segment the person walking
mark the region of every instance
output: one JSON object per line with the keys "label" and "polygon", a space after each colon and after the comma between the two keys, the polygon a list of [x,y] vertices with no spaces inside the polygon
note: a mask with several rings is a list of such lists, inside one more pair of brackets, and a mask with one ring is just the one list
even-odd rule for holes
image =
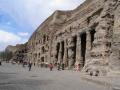
{"label": "person walking", "polygon": [[23,64],[23,69],[25,66],[25,62],[21,63]]}
{"label": "person walking", "polygon": [[0,67],[2,65],[2,61],[0,61]]}
{"label": "person walking", "polygon": [[30,72],[32,67],[32,62],[30,61],[28,65],[28,66]]}
{"label": "person walking", "polygon": [[53,64],[51,62],[49,65],[50,71],[54,70],[53,69]]}
{"label": "person walking", "polygon": [[65,66],[63,62],[62,64],[62,69],[63,71]]}
{"label": "person walking", "polygon": [[60,63],[58,63],[58,65],[57,68],[58,66],[57,70],[60,71]]}

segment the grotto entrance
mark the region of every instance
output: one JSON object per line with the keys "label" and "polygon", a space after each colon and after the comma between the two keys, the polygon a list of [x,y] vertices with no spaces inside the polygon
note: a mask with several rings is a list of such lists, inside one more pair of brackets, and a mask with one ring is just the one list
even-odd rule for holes
{"label": "grotto entrance", "polygon": [[63,62],[64,52],[64,41],[61,42],[62,46],[61,45],[62,49],[62,61],[60,62]]}
{"label": "grotto entrance", "polygon": [[45,63],[44,62],[44,57],[41,57],[41,62]]}
{"label": "grotto entrance", "polygon": [[56,45],[57,49],[57,51],[55,64],[57,64],[59,52],[60,47],[60,43],[57,43],[57,47]]}
{"label": "grotto entrance", "polygon": [[73,60],[74,58],[73,65],[74,66],[75,66],[76,58],[76,47],[77,43],[76,45],[77,41],[77,36],[74,36],[73,39],[74,46],[73,47],[74,55]]}
{"label": "grotto entrance", "polygon": [[93,48],[93,44],[95,37],[95,33],[96,33],[95,29],[94,29],[90,31],[91,37],[91,50]]}
{"label": "grotto entrance", "polygon": [[85,64],[85,60],[86,50],[86,33],[82,33],[81,36],[81,50],[82,62],[82,66],[86,65]]}

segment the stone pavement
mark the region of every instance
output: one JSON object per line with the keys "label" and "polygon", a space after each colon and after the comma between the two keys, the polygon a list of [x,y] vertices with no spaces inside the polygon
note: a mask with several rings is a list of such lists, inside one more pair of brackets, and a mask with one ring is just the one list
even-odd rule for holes
{"label": "stone pavement", "polygon": [[85,75],[87,74],[82,74],[81,77],[83,80],[89,81],[103,86],[110,88],[110,90],[120,90],[120,74],[117,74],[105,76],[98,76],[100,77]]}
{"label": "stone pavement", "polygon": [[35,67],[32,68],[32,71],[29,72],[28,69],[28,67],[24,68],[20,65],[14,65],[3,63],[2,67],[1,65],[0,68],[0,90],[111,90],[110,88],[96,84],[97,83],[92,83],[87,81],[80,78],[81,74],[80,72],[72,71],[71,70],[57,71],[55,68],[53,71],[49,71],[49,69],[47,69],[43,68],[43,69]]}

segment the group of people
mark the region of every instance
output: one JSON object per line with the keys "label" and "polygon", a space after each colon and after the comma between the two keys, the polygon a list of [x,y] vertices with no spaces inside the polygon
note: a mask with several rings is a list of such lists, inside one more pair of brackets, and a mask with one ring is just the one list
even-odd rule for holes
{"label": "group of people", "polygon": [[[63,71],[65,66],[63,65],[65,64],[62,64],[58,63],[57,65],[57,69],[59,72],[62,68]],[[52,71],[54,66],[51,62],[49,65],[50,71]]]}
{"label": "group of people", "polygon": [[27,64],[28,66],[28,68],[30,72],[33,64],[30,60],[30,62],[26,63],[28,62],[22,62],[22,66],[25,67]]}
{"label": "group of people", "polygon": [[[59,63],[54,65],[58,67],[57,68],[58,71],[66,69],[65,68],[65,64],[63,63],[61,64]],[[80,71],[80,64],[77,64],[74,68],[75,71]],[[49,66],[50,70],[51,72],[54,66],[51,62]]]}
{"label": "group of people", "polygon": [[[55,65],[56,66],[57,66],[57,70],[60,71],[60,70],[64,70],[64,64],[57,63],[59,64],[56,65],[52,64],[51,62],[47,67],[49,67],[50,71],[52,71]],[[28,64],[28,67],[30,72],[33,65],[33,63],[31,61],[27,63],[27,64],[23,62],[22,64],[24,68],[26,64],[27,66]]]}

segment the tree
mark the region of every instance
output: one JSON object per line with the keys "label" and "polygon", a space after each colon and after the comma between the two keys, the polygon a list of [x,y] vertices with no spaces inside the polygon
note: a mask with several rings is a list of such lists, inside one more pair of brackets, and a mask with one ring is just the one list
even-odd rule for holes
{"label": "tree", "polygon": [[4,51],[0,52],[0,59],[4,61],[8,61],[13,57],[13,53],[8,51]]}
{"label": "tree", "polygon": [[3,60],[5,59],[5,53],[6,52],[2,51],[0,53],[0,59]]}

